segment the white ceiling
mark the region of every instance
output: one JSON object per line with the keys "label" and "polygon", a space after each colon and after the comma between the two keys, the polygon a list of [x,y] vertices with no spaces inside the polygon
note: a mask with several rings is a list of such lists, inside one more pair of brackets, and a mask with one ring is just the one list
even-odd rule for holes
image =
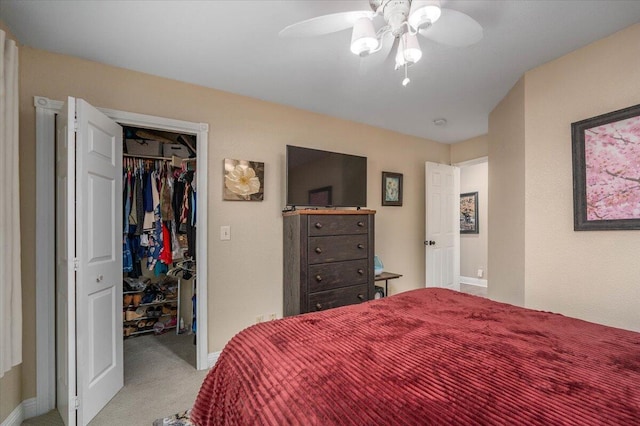
{"label": "white ceiling", "polygon": [[[312,38],[280,38],[277,33],[287,25],[320,15],[351,10],[370,10],[367,0],[339,1],[265,1],[34,1],[0,0],[0,16],[22,44],[270,101],[447,143],[455,142],[486,133],[488,129],[488,115],[524,72],[640,21],[640,0],[527,1],[443,1],[441,6],[467,13],[482,25],[485,36],[478,44],[463,48],[444,47],[421,37],[423,60],[409,68],[411,84],[406,88],[401,85],[402,71],[394,71],[392,62],[354,56],[349,50],[350,30]],[[447,118],[447,125],[439,127],[432,124],[435,118]]]}

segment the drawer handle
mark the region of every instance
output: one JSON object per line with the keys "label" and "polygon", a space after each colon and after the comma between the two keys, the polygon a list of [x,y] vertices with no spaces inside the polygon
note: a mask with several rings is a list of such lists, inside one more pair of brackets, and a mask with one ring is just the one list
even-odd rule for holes
{"label": "drawer handle", "polygon": [[322,309],[322,305],[319,303],[317,303],[315,307],[316,307],[317,310],[321,310]]}
{"label": "drawer handle", "polygon": [[358,293],[357,298],[362,301],[364,300],[364,296],[361,294],[359,294]]}
{"label": "drawer handle", "polygon": [[364,227],[364,222],[362,221],[358,221],[357,224],[358,227]]}
{"label": "drawer handle", "polygon": [[362,275],[364,274],[364,270],[362,269],[358,269],[357,272],[358,274]]}
{"label": "drawer handle", "polygon": [[322,279],[321,275],[317,274],[315,278],[317,282],[321,282],[322,280]]}
{"label": "drawer handle", "polygon": [[361,243],[360,242],[357,246],[358,249],[364,249],[364,245]]}
{"label": "drawer handle", "polygon": [[322,223],[318,222],[315,223],[315,228],[320,229],[323,227]]}
{"label": "drawer handle", "polygon": [[322,249],[320,247],[316,247],[315,250],[315,251],[317,254],[321,254],[322,253]]}

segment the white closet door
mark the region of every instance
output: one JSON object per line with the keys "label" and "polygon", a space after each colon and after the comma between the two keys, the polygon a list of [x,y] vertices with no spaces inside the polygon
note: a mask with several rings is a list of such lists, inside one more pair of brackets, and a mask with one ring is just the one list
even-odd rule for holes
{"label": "white closet door", "polygon": [[[83,100],[69,97],[67,128],[76,130],[74,135],[72,131],[65,133],[70,141],[75,136],[75,151],[67,148],[67,164],[73,164],[75,154],[75,179],[71,180],[71,167],[68,167],[66,200],[60,200],[59,205],[65,204],[67,217],[60,219],[66,221],[67,252],[66,271],[75,270],[75,274],[68,272],[66,283],[58,282],[67,288],[67,335],[68,383],[75,379],[77,395],[77,409],[74,422],[71,402],[65,414],[68,424],[86,425],[122,387],[124,382],[122,324],[122,238],[123,234],[122,177],[121,161],[122,151],[122,127]],[[69,385],[68,402],[74,401],[74,396]],[[75,349],[75,366],[71,360]],[[75,348],[72,337],[75,326]],[[75,103],[75,121],[72,107]]]}

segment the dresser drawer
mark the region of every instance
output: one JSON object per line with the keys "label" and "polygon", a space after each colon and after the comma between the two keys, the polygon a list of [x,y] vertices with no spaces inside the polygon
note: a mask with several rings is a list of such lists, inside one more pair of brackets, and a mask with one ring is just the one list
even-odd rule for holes
{"label": "dresser drawer", "polygon": [[368,271],[369,263],[368,259],[362,259],[360,260],[312,265],[309,266],[308,284],[308,289],[310,293],[328,290],[340,287],[367,283],[369,275]]}
{"label": "dresser drawer", "polygon": [[342,306],[355,304],[367,301],[367,284],[340,288],[332,290],[309,294],[309,312],[324,310]]}
{"label": "dresser drawer", "polygon": [[308,218],[308,236],[334,235],[357,234],[366,234],[368,231],[368,215],[350,214],[346,215],[310,215]]}
{"label": "dresser drawer", "polygon": [[314,264],[368,258],[368,237],[365,233],[361,235],[352,235],[325,237],[312,237],[308,238],[307,256],[309,264]]}

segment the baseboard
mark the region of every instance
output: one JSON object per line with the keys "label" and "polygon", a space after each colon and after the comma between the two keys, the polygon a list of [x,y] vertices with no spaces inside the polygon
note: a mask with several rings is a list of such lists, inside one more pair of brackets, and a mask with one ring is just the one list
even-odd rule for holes
{"label": "baseboard", "polygon": [[25,419],[37,416],[36,415],[36,398],[31,398],[24,401],[15,408],[12,412],[0,425],[1,426],[20,426]]}
{"label": "baseboard", "polygon": [[463,284],[478,286],[487,288],[487,280],[485,279],[481,279],[461,276],[460,279],[460,283]]}
{"label": "baseboard", "polygon": [[221,351],[216,351],[218,352],[209,353],[207,357],[207,359],[208,367],[211,368],[215,365],[220,355]]}
{"label": "baseboard", "polygon": [[36,416],[40,414],[37,413],[37,400],[35,397],[26,400],[22,402],[22,404],[24,408],[24,413],[25,419],[28,419]]}

